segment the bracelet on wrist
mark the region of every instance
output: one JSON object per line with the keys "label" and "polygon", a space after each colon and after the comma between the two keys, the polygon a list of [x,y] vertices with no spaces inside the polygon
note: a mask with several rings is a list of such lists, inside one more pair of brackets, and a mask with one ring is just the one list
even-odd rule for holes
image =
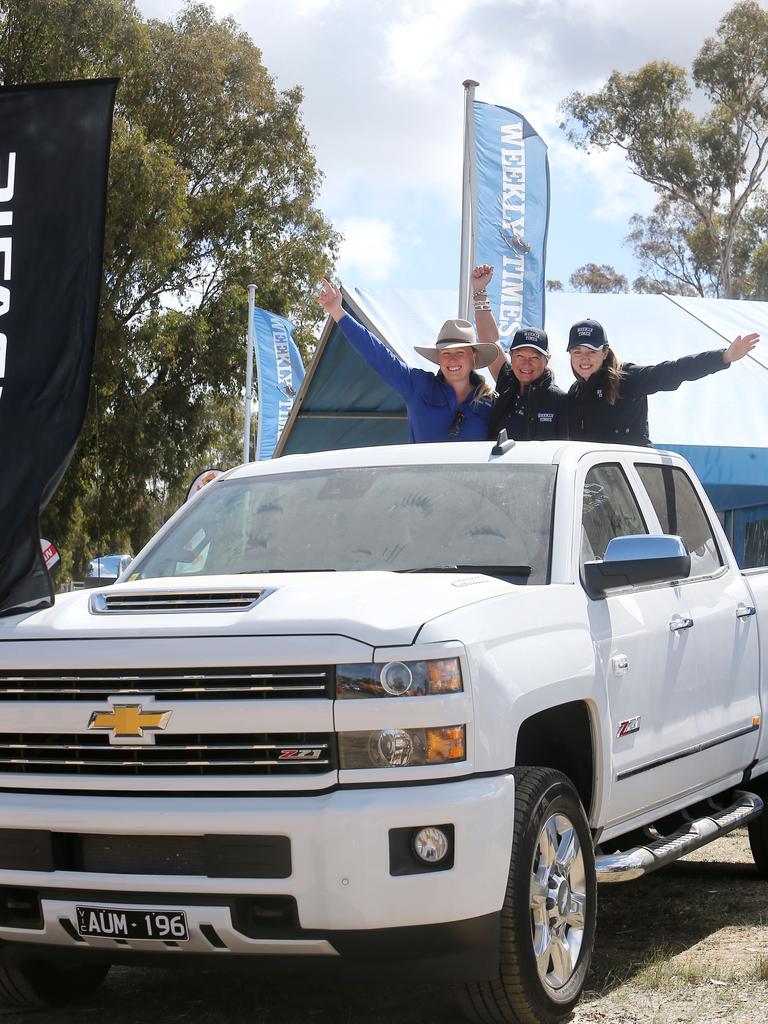
{"label": "bracelet on wrist", "polygon": [[475,310],[486,310],[490,311],[491,308],[486,289],[484,288],[473,292],[473,305]]}

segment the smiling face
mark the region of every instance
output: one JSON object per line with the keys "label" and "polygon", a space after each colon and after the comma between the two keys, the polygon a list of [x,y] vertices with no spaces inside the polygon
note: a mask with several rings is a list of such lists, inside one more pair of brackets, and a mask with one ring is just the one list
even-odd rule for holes
{"label": "smiling face", "polygon": [[468,346],[438,349],[438,357],[441,370],[446,381],[453,384],[462,382],[469,379],[470,374],[474,368],[474,350]]}
{"label": "smiling face", "polygon": [[587,346],[577,346],[570,350],[571,364],[574,374],[582,380],[587,380],[595,373],[601,369],[608,353],[608,346],[596,350]]}
{"label": "smiling face", "polygon": [[512,350],[510,356],[512,372],[521,385],[527,385],[539,379],[547,368],[548,358],[536,349],[531,347],[523,346]]}

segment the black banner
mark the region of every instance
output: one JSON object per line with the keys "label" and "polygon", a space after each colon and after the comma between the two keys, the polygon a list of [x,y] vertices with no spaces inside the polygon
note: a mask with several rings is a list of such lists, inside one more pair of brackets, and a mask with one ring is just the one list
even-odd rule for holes
{"label": "black banner", "polygon": [[70,460],[85,417],[92,366],[101,279],[108,161],[116,80],[97,80],[0,89],[0,616],[53,604],[53,590],[41,552],[38,517],[54,492]]}

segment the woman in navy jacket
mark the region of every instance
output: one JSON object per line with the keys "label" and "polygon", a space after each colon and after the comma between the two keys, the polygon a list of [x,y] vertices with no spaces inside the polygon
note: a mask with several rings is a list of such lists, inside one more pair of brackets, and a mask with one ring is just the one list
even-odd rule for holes
{"label": "woman in navy jacket", "polygon": [[513,336],[507,356],[498,344],[499,332],[487,295],[487,287],[493,276],[493,266],[484,263],[472,271],[473,300],[479,336],[485,341],[497,343],[497,357],[489,366],[496,383],[498,395],[489,423],[489,437],[495,439],[501,429],[506,429],[508,437],[518,441],[562,439],[568,437],[567,403],[566,394],[554,383],[554,377],[548,366],[550,357],[548,337],[544,330],[532,327],[520,327]]}
{"label": "woman in navy jacket", "polygon": [[476,370],[490,365],[498,355],[497,346],[478,342],[472,324],[462,320],[449,320],[442,326],[435,348],[416,347],[416,351],[440,367],[439,372],[433,373],[407,366],[384,344],[343,309],[341,291],[324,279],[318,298],[320,305],[335,320],[354,349],[405,401],[407,407],[411,442],[467,441],[486,440],[494,396],[494,392]]}
{"label": "woman in navy jacket", "polygon": [[696,354],[649,366],[619,362],[608,341],[604,328],[595,320],[585,320],[574,324],[569,333],[568,349],[575,381],[568,393],[569,435],[571,439],[650,446],[647,395],[662,391],[675,391],[686,381],[693,381],[722,370],[749,353],[758,342],[759,335],[754,333],[738,337],[726,349]]}

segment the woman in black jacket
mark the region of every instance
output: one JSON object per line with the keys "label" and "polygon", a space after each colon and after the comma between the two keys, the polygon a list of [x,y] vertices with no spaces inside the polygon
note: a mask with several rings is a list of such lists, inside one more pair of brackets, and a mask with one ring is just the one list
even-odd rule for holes
{"label": "woman in black jacket", "polygon": [[736,338],[727,349],[696,354],[650,366],[620,363],[610,346],[604,328],[596,320],[585,320],[574,324],[569,333],[568,349],[576,381],[567,393],[570,440],[616,443],[650,446],[647,395],[662,391],[675,391],[686,381],[694,381],[724,369],[750,352],[758,342],[759,335],[755,333]]}
{"label": "woman in black jacket", "polygon": [[509,350],[509,362],[502,360],[491,365],[492,372],[498,366],[496,377],[498,396],[493,407],[489,423],[489,438],[495,439],[501,429],[506,429],[508,437],[519,441],[564,439],[568,436],[566,393],[556,386],[552,372],[548,369],[549,357],[548,338],[546,332],[537,328],[521,328],[514,335]]}
{"label": "woman in black jacket", "polygon": [[[506,429],[508,437],[518,441],[561,439],[567,437],[567,405],[565,393],[555,385],[553,375],[548,367],[550,355],[546,331],[533,327],[522,327],[514,334],[507,356],[499,345],[497,359],[488,366],[497,384],[498,396],[492,410],[489,425],[489,439],[495,439],[501,429]],[[486,290],[493,273],[493,267],[484,263],[472,271],[473,297],[478,334],[480,341],[498,343],[499,333],[488,299]]]}

